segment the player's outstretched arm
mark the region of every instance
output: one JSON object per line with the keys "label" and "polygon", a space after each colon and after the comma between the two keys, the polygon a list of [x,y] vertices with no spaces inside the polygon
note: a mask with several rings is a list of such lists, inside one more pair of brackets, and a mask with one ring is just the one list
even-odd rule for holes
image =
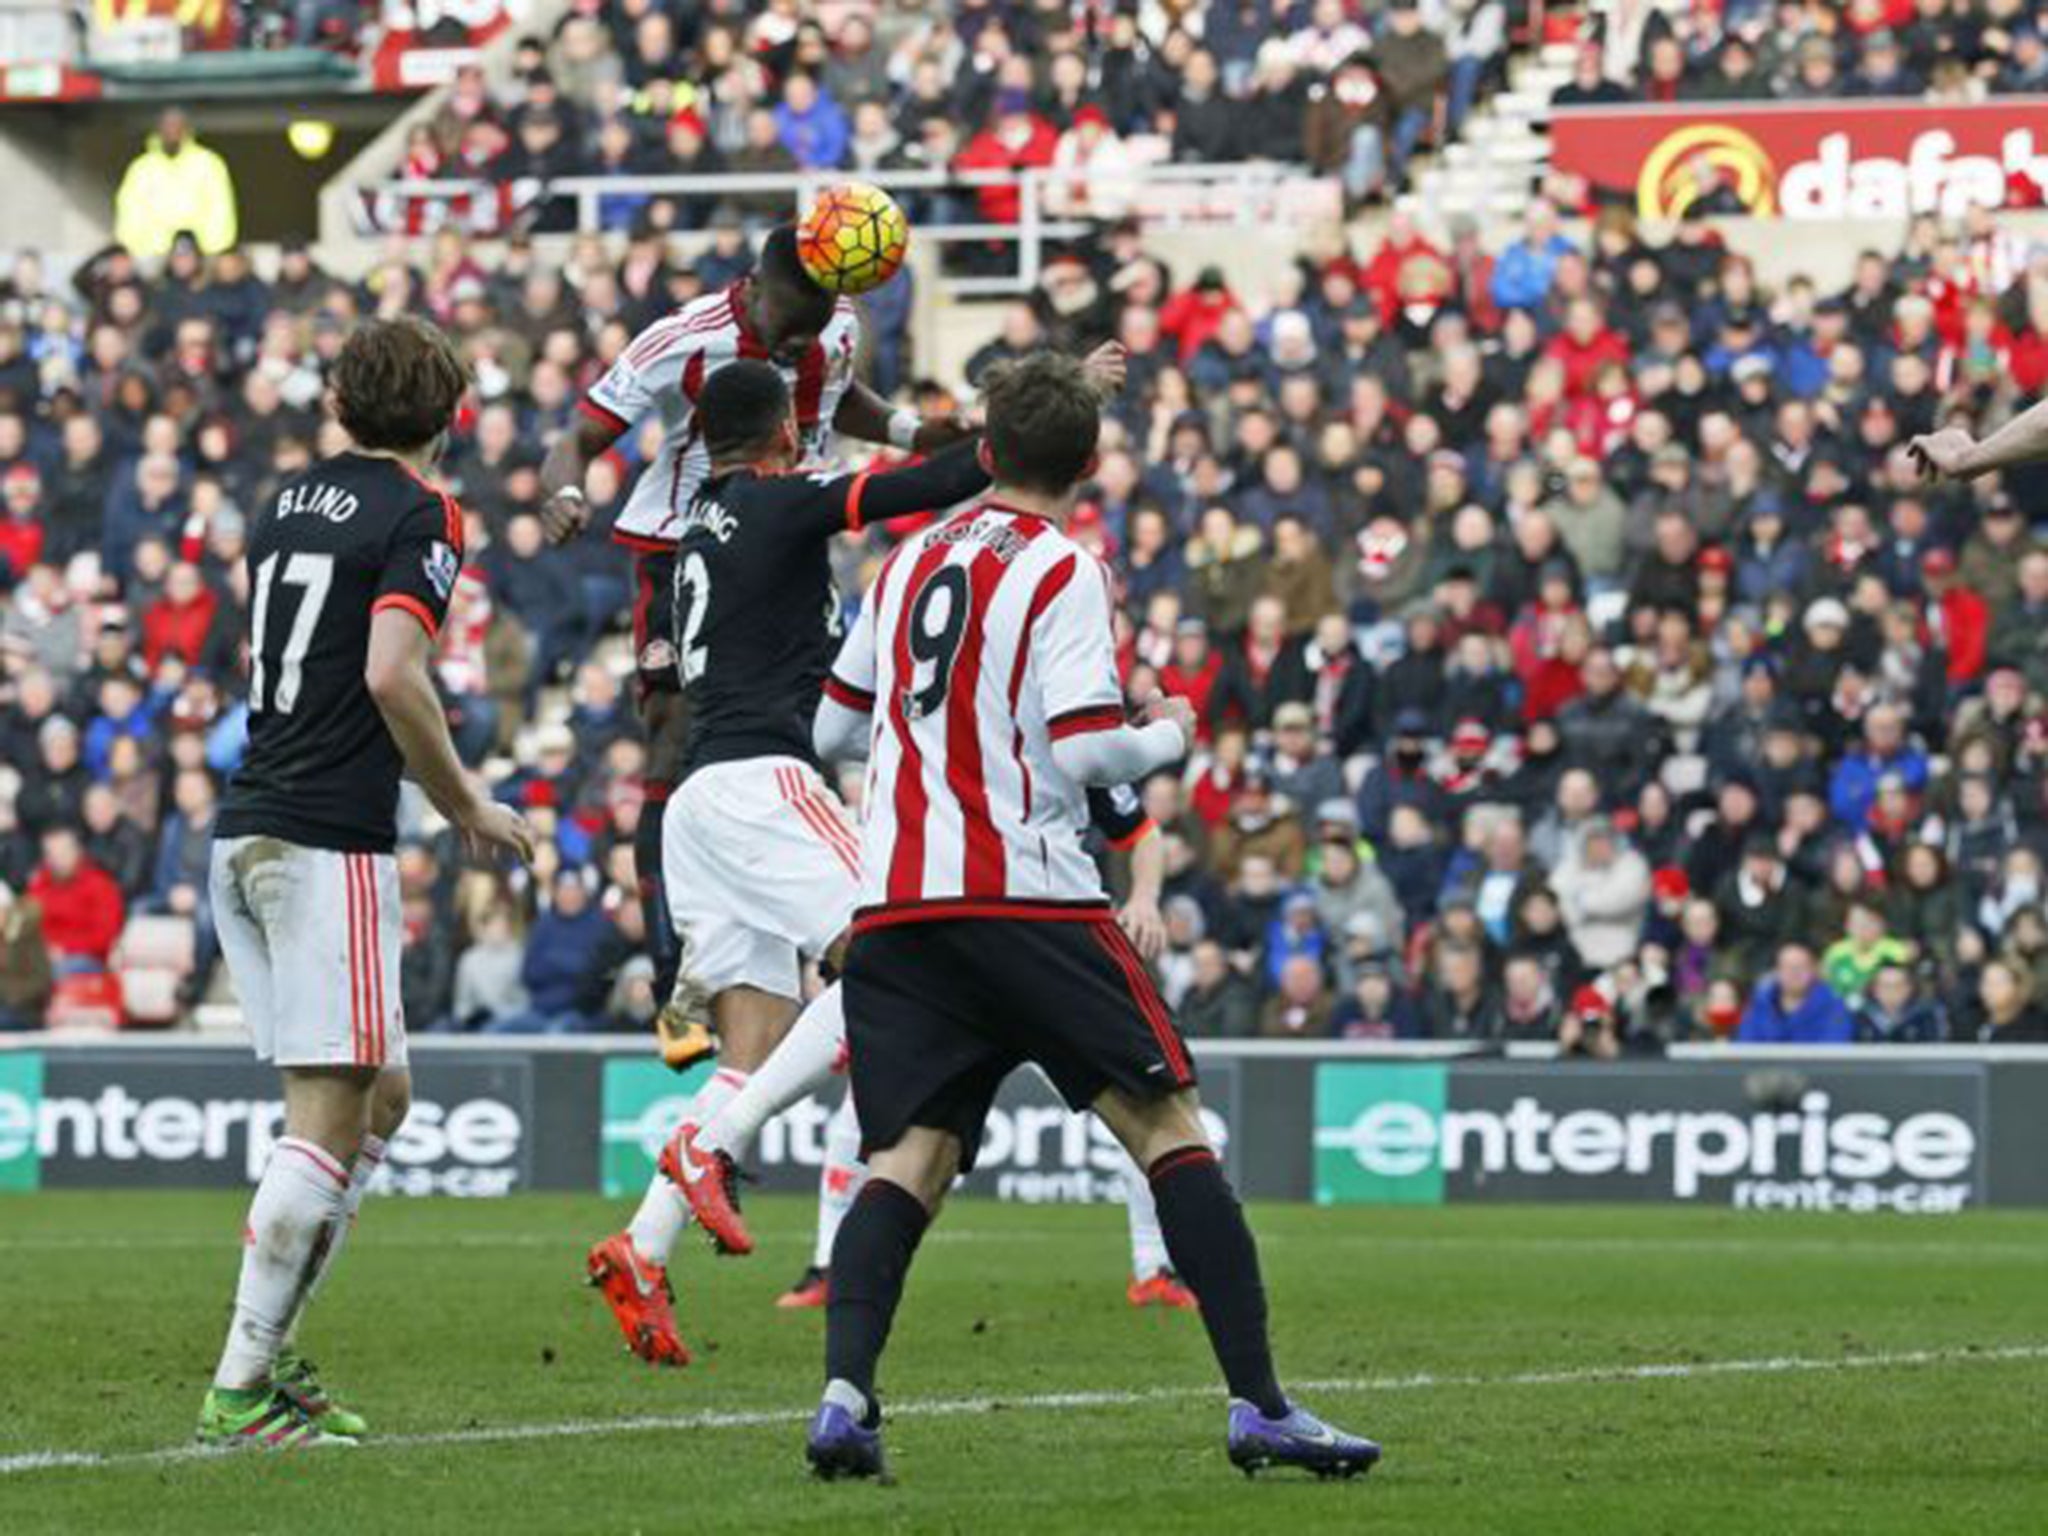
{"label": "player's outstretched arm", "polygon": [[2044,398],[1980,442],[1961,428],[1948,428],[1912,439],[1907,449],[1926,478],[1966,480],[2021,464],[2048,459],[2048,398]]}
{"label": "player's outstretched arm", "polygon": [[987,490],[991,479],[980,461],[974,442],[954,444],[920,463],[855,477],[843,483],[844,511],[831,519],[855,530],[901,518],[928,514],[949,508]]}
{"label": "player's outstretched arm", "polygon": [[607,451],[620,435],[612,425],[587,415],[579,417],[572,429],[561,434],[547,452],[540,473],[543,495],[541,516],[544,533],[551,544],[561,545],[579,535],[589,523],[589,507],[582,486],[589,463]]}
{"label": "player's outstretched arm", "polygon": [[960,413],[924,418],[912,409],[893,407],[870,387],[856,379],[842,397],[833,419],[834,430],[859,441],[890,445],[904,451],[931,454],[971,436],[978,430]]}
{"label": "player's outstretched arm", "polygon": [[1194,712],[1186,699],[1154,693],[1148,702],[1140,725],[1108,724],[1070,733],[1063,731],[1060,720],[1053,720],[1052,756],[1062,772],[1082,785],[1109,785],[1133,782],[1186,756],[1195,738]]}
{"label": "player's outstretched arm", "polygon": [[504,850],[529,863],[534,853],[534,832],[519,814],[490,800],[468,776],[457,756],[430,673],[432,641],[423,625],[408,612],[393,608],[373,614],[364,682],[403,758],[408,776],[419,783],[433,805],[459,830],[472,853],[482,855]]}

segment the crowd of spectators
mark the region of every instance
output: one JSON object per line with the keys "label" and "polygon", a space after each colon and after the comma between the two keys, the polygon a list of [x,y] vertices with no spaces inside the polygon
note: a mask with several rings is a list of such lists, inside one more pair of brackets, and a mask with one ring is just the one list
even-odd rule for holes
{"label": "crowd of spectators", "polygon": [[[1144,788],[1168,852],[1166,989],[1193,1033],[1556,1039],[1595,1056],[1685,1038],[2036,1039],[2048,965],[2042,872],[2048,774],[2048,555],[2031,522],[2041,477],[1925,488],[1902,444],[1937,421],[1992,421],[2048,375],[2048,251],[2023,248],[1990,215],[1912,225],[1899,249],[1770,293],[1700,220],[1653,247],[1617,212],[1573,240],[1542,205],[1500,252],[1461,225],[1446,246],[1397,216],[1375,246],[1322,250],[1259,301],[1235,293],[1219,270],[1174,273],[1122,222],[1051,267],[1043,291],[1000,312],[972,369],[1028,348],[1121,337],[1133,360],[1077,530],[1119,573],[1129,691],[1186,694],[1203,720],[1199,753]],[[321,370],[356,317],[421,310],[448,324],[476,365],[479,389],[446,466],[469,514],[469,551],[439,669],[459,743],[545,830],[544,858],[530,884],[470,869],[434,837],[411,837],[401,857],[412,1017],[462,1028],[571,1029],[643,1017],[651,1001],[629,869],[641,753],[619,686],[623,561],[600,535],[652,440],[634,436],[591,475],[600,534],[562,552],[541,548],[536,464],[582,388],[655,313],[745,268],[743,242],[679,263],[645,230],[616,251],[588,238],[559,269],[516,240],[486,263],[452,236],[343,284],[294,249],[264,278],[234,249],[208,260],[186,240],[154,271],[111,249],[59,283],[28,255],[14,264],[0,321],[0,929],[11,1019],[108,966],[127,912],[188,916],[200,933],[194,1000],[211,966],[203,872],[211,809],[244,739],[240,649],[246,516],[281,478],[341,442],[320,414]],[[850,592],[880,550],[875,537],[843,552]]]}
{"label": "crowd of spectators", "polygon": [[420,0],[411,6],[391,6],[384,0],[72,0],[81,33],[108,32],[143,22],[175,22],[179,47],[194,54],[314,47],[347,57],[372,55],[394,30],[423,47],[463,47],[473,43],[495,23],[502,25],[499,7],[473,0]]}
{"label": "crowd of spectators", "polygon": [[[1116,219],[1048,264],[1038,292],[996,313],[968,374],[1027,349],[1121,339],[1132,365],[1075,529],[1117,572],[1128,689],[1187,695],[1203,723],[1193,759],[1144,786],[1168,859],[1164,984],[1192,1034],[1545,1039],[1599,1057],[1684,1039],[2038,1039],[2048,1032],[2048,528],[2036,528],[2048,472],[1926,487],[1903,445],[1938,422],[1993,423],[2048,384],[2048,248],[2026,246],[1991,213],[1913,221],[1893,248],[1772,288],[1700,217],[1653,244],[1617,209],[1570,236],[1544,202],[1512,233],[1454,220],[1441,238],[1396,214],[1371,239],[1318,238],[1270,292],[1238,293],[1220,268],[1172,269],[1135,219]],[[594,534],[563,552],[542,548],[537,465],[585,386],[658,314],[747,270],[748,240],[730,223],[682,254],[660,221],[637,217],[625,238],[582,237],[553,262],[524,234],[484,249],[451,234],[397,245],[359,281],[339,281],[294,246],[259,274],[245,252],[177,238],[160,262],[111,247],[63,274],[24,253],[0,286],[0,1022],[31,1024],[104,986],[135,913],[190,923],[197,956],[178,1003],[196,1003],[216,971],[203,873],[213,805],[242,748],[246,520],[282,479],[343,442],[320,412],[324,369],[361,316],[428,313],[455,334],[478,378],[445,465],[470,527],[438,673],[459,747],[545,834],[532,879],[472,869],[414,819],[401,855],[407,1009],[418,1027],[560,1030],[644,1020],[653,1003],[630,867],[643,752],[621,689],[625,563],[602,535],[656,438],[637,432],[591,470]],[[890,289],[873,300],[877,381],[934,409],[956,402],[913,370]],[[884,546],[874,533],[841,551],[849,602]],[[626,2],[635,40],[675,25],[668,8]]]}
{"label": "crowd of spectators", "polygon": [[2048,9],[2029,0],[1861,0],[1845,5],[1815,0],[1774,4],[1743,0],[1723,6],[1664,7],[1623,1],[1600,7],[1600,23],[1579,53],[1572,78],[1552,95],[1559,106],[1771,100],[1832,101],[1844,98],[1920,98],[1952,105],[1992,96],[2048,91]]}
{"label": "crowd of spectators", "polygon": [[[669,0],[612,0],[573,7],[551,36],[522,39],[509,89],[494,93],[481,69],[465,70],[439,116],[414,130],[402,175],[409,181],[481,179],[524,187],[523,216],[542,230],[573,228],[574,204],[545,194],[546,184],[570,176],[785,174],[811,170],[886,171],[1068,169],[1087,175],[1061,187],[1057,212],[1115,217],[1130,200],[1129,171],[1148,162],[1274,160],[1341,176],[1355,202],[1397,186],[1416,147],[1454,132],[1507,57],[1507,8],[1502,0],[1396,0],[1370,8],[1335,0],[1237,0],[1200,6],[1076,6],[1065,0],[868,7],[715,6]],[[716,215],[771,218],[783,202],[771,194],[656,199],[652,216],[663,227],[703,228]],[[1016,192],[990,187],[922,200],[912,213],[1015,221]],[[649,200],[620,194],[600,207],[606,228],[626,228]]]}

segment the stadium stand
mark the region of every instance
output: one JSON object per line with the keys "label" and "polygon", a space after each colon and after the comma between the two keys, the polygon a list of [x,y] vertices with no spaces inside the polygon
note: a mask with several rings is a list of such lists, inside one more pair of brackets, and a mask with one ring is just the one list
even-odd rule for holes
{"label": "stadium stand", "polygon": [[[1077,224],[1026,294],[987,310],[968,375],[1028,347],[1123,339],[1133,371],[1078,530],[1118,573],[1129,696],[1159,687],[1195,702],[1206,739],[1185,770],[1144,786],[1169,851],[1167,991],[1191,1034],[1551,1040],[1594,1057],[1694,1039],[2047,1039],[2048,561],[2042,475],[1923,488],[1902,444],[1938,422],[1996,423],[2048,383],[2048,251],[1986,209],[1919,218],[1851,262],[1767,277],[1756,257],[1779,233],[1686,215],[1658,228],[1544,163],[1546,104],[1800,95],[1824,46],[1845,78],[1914,94],[1961,69],[1988,92],[2039,88],[2039,36],[1959,6],[1598,6],[1543,15],[1492,3],[1288,6],[831,8],[831,29],[789,4],[715,8],[618,0],[573,6],[552,35],[519,46],[509,87],[466,69],[412,134],[403,180],[545,186],[559,176],[617,175],[589,235],[577,204],[522,192],[498,206],[511,238],[482,246],[421,216],[360,279],[330,274],[299,244],[260,261],[178,240],[160,263],[109,247],[75,264],[19,255],[0,300],[0,1024],[190,1018],[216,966],[200,870],[215,787],[239,753],[245,518],[281,477],[339,442],[320,410],[323,367],[356,317],[420,310],[452,330],[477,368],[478,396],[447,461],[471,538],[439,672],[462,752],[546,833],[531,881],[465,869],[446,842],[418,825],[404,852],[407,1011],[420,1027],[576,1030],[643,1022],[653,1008],[629,870],[641,753],[621,694],[624,563],[600,536],[560,552],[540,544],[537,463],[582,388],[656,314],[746,270],[744,228],[788,207],[787,193],[667,197],[624,190],[647,174],[1055,168]],[[1165,252],[1127,202],[1144,166],[1261,155],[1337,177],[1352,211],[1417,192],[1259,291]],[[874,299],[880,383],[934,405],[954,392],[916,370],[901,292]],[[1004,222],[1017,181],[926,190],[913,215]],[[649,447],[632,437],[591,476],[600,535]],[[339,41],[354,6],[300,5],[293,24]],[[886,546],[873,534],[843,553],[851,593]]]}

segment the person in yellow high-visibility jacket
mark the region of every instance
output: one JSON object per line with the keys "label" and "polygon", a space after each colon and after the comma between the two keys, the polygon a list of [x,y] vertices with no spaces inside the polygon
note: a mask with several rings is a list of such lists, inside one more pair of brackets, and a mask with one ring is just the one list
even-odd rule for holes
{"label": "person in yellow high-visibility jacket", "polygon": [[236,245],[238,233],[237,197],[230,172],[221,155],[198,142],[182,109],[165,109],[143,152],[129,164],[114,198],[115,239],[137,258],[158,258],[167,253],[177,233],[190,229],[204,252],[214,254]]}

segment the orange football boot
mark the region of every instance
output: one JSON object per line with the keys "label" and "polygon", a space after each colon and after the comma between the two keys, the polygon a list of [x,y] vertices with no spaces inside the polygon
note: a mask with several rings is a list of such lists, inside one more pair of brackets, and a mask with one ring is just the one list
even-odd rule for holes
{"label": "orange football boot", "polygon": [[755,1244],[740,1214],[735,1189],[735,1168],[732,1158],[723,1151],[701,1152],[694,1143],[699,1126],[686,1121],[674,1133],[658,1160],[658,1168],[684,1194],[697,1221],[721,1253],[737,1256],[751,1254]]}
{"label": "orange football boot", "polygon": [[822,1308],[828,1304],[830,1291],[828,1271],[815,1265],[807,1268],[800,1280],[788,1291],[778,1298],[776,1306],[782,1309],[807,1309]]}
{"label": "orange football boot", "polygon": [[1170,1269],[1161,1270],[1141,1279],[1133,1279],[1127,1289],[1127,1299],[1133,1307],[1155,1306],[1176,1309],[1195,1309],[1198,1305],[1197,1298]]}
{"label": "orange football boot", "polygon": [[588,1283],[600,1291],[624,1335],[630,1352],[650,1364],[679,1367],[688,1365],[691,1356],[679,1336],[673,1312],[673,1293],[664,1267],[643,1261],[634,1249],[628,1235],[622,1232],[593,1245],[587,1256]]}

